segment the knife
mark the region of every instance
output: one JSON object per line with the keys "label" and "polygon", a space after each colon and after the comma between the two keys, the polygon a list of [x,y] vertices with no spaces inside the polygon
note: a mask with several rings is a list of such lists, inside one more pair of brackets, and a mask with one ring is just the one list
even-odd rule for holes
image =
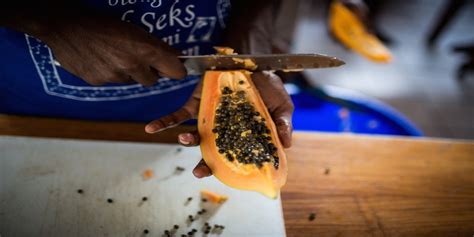
{"label": "knife", "polygon": [[[273,70],[277,71],[281,70],[286,71],[294,71],[306,69],[327,68],[340,66],[345,64],[345,62],[334,57],[318,54],[279,54],[257,55],[249,55],[242,54],[238,55],[211,55],[189,56],[178,56],[179,59],[184,60],[184,64],[188,72],[188,75],[201,75],[207,70],[234,70],[245,69],[251,71],[256,71]],[[252,65],[256,65],[253,68]],[[250,67],[248,59],[250,62]]]}

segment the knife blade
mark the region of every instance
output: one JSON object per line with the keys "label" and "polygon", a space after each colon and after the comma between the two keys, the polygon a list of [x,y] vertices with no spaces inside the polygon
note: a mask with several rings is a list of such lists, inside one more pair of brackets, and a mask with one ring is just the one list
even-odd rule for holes
{"label": "knife blade", "polygon": [[[345,64],[345,62],[337,58],[320,54],[279,54],[257,55],[249,55],[242,54],[238,55],[210,55],[188,56],[179,56],[178,58],[182,59],[189,75],[201,75],[207,70],[234,70],[245,69],[250,71],[279,70],[298,70],[336,67]],[[243,60],[249,60],[257,67],[251,67]]]}

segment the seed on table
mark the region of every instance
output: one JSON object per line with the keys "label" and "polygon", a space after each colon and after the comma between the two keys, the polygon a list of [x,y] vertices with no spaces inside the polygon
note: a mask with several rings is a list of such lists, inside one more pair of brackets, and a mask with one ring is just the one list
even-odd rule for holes
{"label": "seed on table", "polygon": [[113,203],[113,199],[110,198],[108,199],[107,200],[108,203]]}
{"label": "seed on table", "polygon": [[146,229],[144,230],[144,234],[148,234],[150,232],[148,231],[150,230]]}
{"label": "seed on table", "polygon": [[207,202],[207,199],[203,198],[202,197],[202,202]]}
{"label": "seed on table", "polygon": [[179,227],[179,225],[174,225],[174,229],[178,229]]}
{"label": "seed on table", "polygon": [[185,171],[185,168],[178,166],[176,168],[177,171]]}
{"label": "seed on table", "polygon": [[164,233],[164,234],[169,235],[170,233],[170,231],[169,230],[165,230]]}
{"label": "seed on table", "polygon": [[82,189],[78,189],[77,192],[77,193],[82,194],[83,192],[83,190]]}
{"label": "seed on table", "polygon": [[191,202],[193,198],[192,197],[188,197],[187,199],[188,203],[190,200]]}
{"label": "seed on table", "polygon": [[147,201],[149,199],[147,197],[143,197],[142,200],[143,201]]}
{"label": "seed on table", "polygon": [[316,214],[314,213],[310,213],[309,217],[308,218],[309,221],[313,221],[316,217]]}

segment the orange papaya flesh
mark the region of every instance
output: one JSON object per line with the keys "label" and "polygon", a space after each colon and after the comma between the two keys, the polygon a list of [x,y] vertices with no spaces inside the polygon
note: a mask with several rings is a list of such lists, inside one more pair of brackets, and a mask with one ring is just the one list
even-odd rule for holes
{"label": "orange papaya flesh", "polygon": [[218,194],[217,193],[206,190],[201,190],[201,198],[202,198],[211,202],[212,203],[221,204],[227,201],[228,197],[224,195]]}
{"label": "orange papaya flesh", "polygon": [[334,1],[331,5],[330,9],[329,24],[330,31],[333,33],[334,37],[347,47],[370,60],[380,63],[387,63],[392,60],[392,56],[390,52],[378,38],[367,30],[365,26],[358,17],[340,2]]}
{"label": "orange papaya flesh", "polygon": [[234,71],[207,71],[204,76],[201,102],[198,119],[198,129],[200,136],[200,146],[203,158],[215,177],[228,186],[243,190],[251,190],[259,192],[271,198],[276,198],[287,177],[286,155],[279,139],[275,125],[271,117],[251,79],[251,73],[245,70],[238,70]]}

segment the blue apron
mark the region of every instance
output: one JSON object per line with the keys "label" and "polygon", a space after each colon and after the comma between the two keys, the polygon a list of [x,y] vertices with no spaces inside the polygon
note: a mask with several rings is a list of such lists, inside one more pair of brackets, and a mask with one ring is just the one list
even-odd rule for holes
{"label": "blue apron", "polygon": [[[161,78],[154,86],[145,88],[138,84],[127,85],[119,84],[110,84],[98,87],[91,86],[56,65],[50,50],[46,45],[34,37],[18,32],[0,27],[0,113],[96,120],[136,121],[145,122],[155,119],[179,109],[185,102],[190,95],[200,78],[196,76],[189,76],[183,80],[176,80]],[[214,52],[212,47],[219,44],[221,34],[226,25],[226,19],[230,10],[230,0],[105,0],[101,1],[89,0],[84,3],[97,9],[111,13],[118,18],[138,25],[186,55],[210,54]]]}

